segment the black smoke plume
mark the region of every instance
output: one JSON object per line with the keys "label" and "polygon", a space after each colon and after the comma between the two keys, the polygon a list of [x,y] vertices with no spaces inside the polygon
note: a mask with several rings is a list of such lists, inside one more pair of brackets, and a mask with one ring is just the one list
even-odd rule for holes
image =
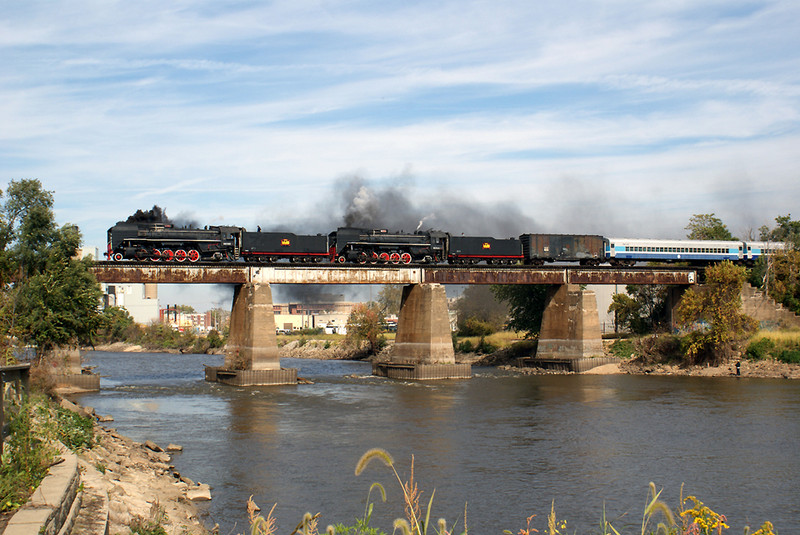
{"label": "black smoke plume", "polygon": [[[315,216],[288,221],[262,221],[262,226],[266,229],[312,234],[330,232],[342,226],[409,232],[432,229],[449,232],[455,235],[488,236],[499,238],[516,237],[523,233],[540,231],[539,225],[512,202],[483,202],[470,199],[467,192],[438,191],[430,192],[419,192],[408,174],[391,179],[391,184],[384,186],[377,185],[357,175],[343,177],[334,182],[332,194],[325,197],[312,212]],[[323,285],[279,285],[279,297],[293,302],[310,303],[323,300],[323,294],[342,291],[352,300],[356,294],[363,298],[363,289],[350,286],[327,288]]]}
{"label": "black smoke plume", "polygon": [[172,224],[172,221],[167,217],[165,208],[163,209],[157,205],[154,205],[152,209],[145,211],[139,209],[132,215],[127,218],[126,222],[131,223],[155,223]]}
{"label": "black smoke plume", "polygon": [[162,208],[155,204],[152,209],[146,211],[139,209],[125,221],[129,223],[161,223],[167,225],[171,225],[175,227],[192,228],[199,228],[199,224],[190,213],[182,212],[177,216],[175,220],[171,220],[166,213],[166,208]]}
{"label": "black smoke plume", "polygon": [[532,218],[524,214],[515,203],[507,202],[482,202],[471,200],[466,192],[441,191],[425,194],[417,191],[409,177],[400,177],[392,186],[376,187],[357,175],[338,180],[336,185],[343,214],[338,225],[377,229],[384,228],[393,231],[413,232],[417,230],[436,229],[458,235],[489,236],[500,238],[512,237],[527,232],[537,232],[537,226]]}

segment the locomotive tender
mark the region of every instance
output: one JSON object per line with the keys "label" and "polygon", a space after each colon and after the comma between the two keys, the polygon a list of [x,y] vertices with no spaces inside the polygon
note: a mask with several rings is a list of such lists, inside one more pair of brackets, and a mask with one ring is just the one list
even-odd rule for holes
{"label": "locomotive tender", "polygon": [[751,263],[760,257],[785,247],[782,243],[731,241],[661,240],[616,238],[607,238],[597,235],[552,234],[523,234],[516,238],[501,239],[485,236],[460,236],[432,230],[409,233],[390,233],[386,230],[341,227],[327,235],[303,235],[286,232],[253,232],[237,226],[208,226],[204,228],[177,228],[168,223],[120,222],[108,230],[108,259],[112,261],[189,262],[209,261],[226,262],[240,261],[266,263],[287,262],[291,263],[386,264],[472,264],[476,263],[542,265],[547,262],[578,262],[583,265],[632,265],[637,262],[653,262],[703,264],[724,260]]}

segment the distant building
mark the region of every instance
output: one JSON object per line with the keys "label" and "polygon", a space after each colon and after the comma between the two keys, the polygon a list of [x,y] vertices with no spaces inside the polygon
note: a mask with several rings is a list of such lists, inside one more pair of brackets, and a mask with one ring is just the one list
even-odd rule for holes
{"label": "distant building", "polygon": [[176,308],[172,308],[168,307],[160,309],[160,322],[170,325],[173,329],[181,332],[192,331],[200,333],[207,333],[215,329],[222,331],[221,326],[218,327],[217,323],[220,318],[216,317],[214,313],[210,311],[203,313],[191,313],[181,312]]}
{"label": "distant building", "polygon": [[160,320],[157,289],[157,284],[111,284],[101,283],[101,289],[103,293],[103,302],[104,308],[114,306],[124,308],[137,323],[144,325]]}
{"label": "distant building", "polygon": [[84,246],[78,249],[75,256],[79,259],[90,258],[93,260],[101,260],[98,255],[98,247]]}
{"label": "distant building", "polygon": [[303,329],[311,329],[322,328],[327,333],[345,334],[347,321],[353,308],[357,303],[351,302],[338,301],[334,302],[305,304],[295,303],[274,304],[275,323],[277,332],[290,332]]}

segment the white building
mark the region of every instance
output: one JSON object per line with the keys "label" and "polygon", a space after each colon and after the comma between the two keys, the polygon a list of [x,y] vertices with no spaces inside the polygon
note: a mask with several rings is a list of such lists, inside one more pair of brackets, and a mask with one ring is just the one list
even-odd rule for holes
{"label": "white building", "polygon": [[100,285],[104,295],[104,305],[124,308],[137,323],[147,325],[154,321],[159,321],[160,317],[156,284],[104,284]]}

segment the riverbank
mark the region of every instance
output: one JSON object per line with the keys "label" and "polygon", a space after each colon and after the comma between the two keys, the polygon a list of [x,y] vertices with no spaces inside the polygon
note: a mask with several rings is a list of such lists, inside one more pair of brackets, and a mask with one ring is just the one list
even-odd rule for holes
{"label": "riverbank", "polygon": [[[736,361],[718,366],[695,366],[683,367],[669,364],[647,365],[630,361],[617,364],[605,364],[584,372],[583,375],[610,375],[615,374],[671,376],[716,377],[795,379],[800,380],[800,365],[784,363],[772,360],[768,361],[752,361],[742,360],[737,371]],[[531,367],[518,367],[505,364],[497,367],[505,370],[525,375],[567,374],[574,373],[565,371]]]}
{"label": "riverbank", "polygon": [[[84,484],[96,487],[108,494],[108,534],[127,533],[131,524],[150,522],[162,526],[168,535],[205,535],[210,533],[201,520],[203,513],[202,503],[211,500],[210,488],[206,485],[196,483],[176,472],[171,462],[172,455],[180,455],[181,447],[174,445],[164,449],[151,442],[139,443],[118,433],[115,429],[95,423],[95,446],[78,454]],[[61,403],[80,413],[87,414],[97,419],[110,421],[112,417],[95,415],[93,410],[65,400]],[[99,517],[107,513],[96,510],[95,515]]]}
{"label": "riverbank", "polygon": [[[753,361],[741,358],[719,366],[681,366],[669,364],[643,364],[632,359],[624,360],[618,364],[606,364],[583,373],[592,374],[673,375],[707,377],[723,377],[732,376],[770,378],[800,379],[800,364],[790,364],[771,359]],[[330,360],[361,360],[362,352],[344,348],[338,344],[330,344],[323,340],[309,340],[302,343],[296,340],[279,347],[279,357]],[[455,363],[497,367],[510,371],[526,375],[572,373],[561,371],[530,367],[515,367],[518,355],[502,350],[489,355],[482,355],[474,353],[455,353]],[[94,347],[98,351],[121,352],[152,352],[139,346],[120,342]],[[391,348],[390,344],[379,355],[366,359],[371,361],[386,359]],[[736,362],[740,362],[737,375]],[[158,352],[171,352],[166,350]]]}
{"label": "riverbank", "polygon": [[[115,343],[100,344],[90,347],[83,347],[82,349],[86,351],[128,352],[136,353],[139,352],[153,352],[179,354],[185,353],[187,351],[171,348],[148,349],[140,345],[123,342],[113,342]],[[207,350],[206,354],[224,354],[224,348],[215,348]]]}

